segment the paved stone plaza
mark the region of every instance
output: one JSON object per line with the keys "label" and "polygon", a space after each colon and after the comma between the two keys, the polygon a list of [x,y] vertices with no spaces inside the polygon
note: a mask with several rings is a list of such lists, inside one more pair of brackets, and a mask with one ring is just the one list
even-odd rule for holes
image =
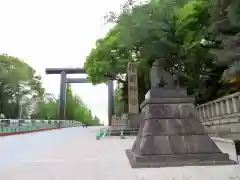
{"label": "paved stone plaza", "polygon": [[[125,154],[125,149],[130,149],[135,137],[127,137],[125,140],[118,137],[106,137],[101,140],[96,140],[95,136],[99,128],[92,127],[85,129],[80,128],[72,128],[17,136],[0,138],[0,145],[1,149],[0,159],[5,159],[4,163],[0,161],[0,180],[174,180],[227,180],[240,178],[240,165],[222,166],[218,166],[212,167],[208,166],[200,167],[186,167],[166,168],[144,169],[131,169]],[[219,147],[225,152],[229,152],[232,158],[235,158],[233,149],[229,146],[224,146],[224,143],[220,143]],[[7,163],[6,157],[12,161]],[[13,156],[13,151],[18,155]],[[15,156],[16,158],[9,158]]]}

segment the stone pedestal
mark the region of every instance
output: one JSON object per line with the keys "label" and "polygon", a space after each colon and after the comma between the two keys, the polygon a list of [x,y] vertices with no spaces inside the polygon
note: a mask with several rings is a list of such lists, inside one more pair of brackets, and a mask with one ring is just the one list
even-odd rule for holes
{"label": "stone pedestal", "polygon": [[129,122],[129,127],[133,129],[134,130],[138,130],[139,126],[138,124],[139,118],[139,114],[134,114],[130,113],[128,114]]}
{"label": "stone pedestal", "polygon": [[128,126],[129,126],[129,118],[128,113],[123,113],[125,114],[122,114],[121,118],[124,124]]}
{"label": "stone pedestal", "polygon": [[137,125],[136,125],[138,118],[139,120],[138,115],[132,114],[124,114],[121,118],[117,118],[120,120],[115,120],[117,119],[116,116],[113,116],[112,121],[112,126],[108,127],[108,131],[112,133],[107,134],[109,135],[114,136],[121,136],[121,132],[123,132],[123,135],[129,136],[134,135],[135,137],[138,133]]}
{"label": "stone pedestal", "polygon": [[163,88],[152,88],[146,95],[145,100],[141,105],[141,110],[142,118],[140,118],[140,126],[139,133],[133,145],[132,149],[126,150],[126,154],[132,167],[133,168],[137,168],[175,166],[198,165],[206,165],[235,164],[235,162],[230,160],[228,154],[223,154],[212,140],[206,133],[201,123],[196,114],[195,108],[192,98],[187,96],[185,89]]}

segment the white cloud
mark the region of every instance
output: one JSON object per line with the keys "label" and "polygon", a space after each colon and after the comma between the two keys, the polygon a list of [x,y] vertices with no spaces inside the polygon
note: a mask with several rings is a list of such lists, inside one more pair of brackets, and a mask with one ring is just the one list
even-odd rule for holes
{"label": "white cloud", "polygon": [[[59,91],[59,85],[60,79],[58,75],[50,75],[46,76],[44,72],[45,68],[50,67],[82,67],[86,57],[94,45],[96,40],[107,32],[108,27],[103,27],[103,16],[110,11],[118,11],[121,3],[125,0],[100,0],[90,1],[68,0],[0,0],[0,20],[1,24],[0,33],[0,52],[4,52],[10,55],[19,57],[31,65],[42,75],[45,86],[48,92],[58,95]],[[107,89],[106,85],[93,86],[90,84],[73,84],[73,89],[85,102],[93,112],[107,123]]]}

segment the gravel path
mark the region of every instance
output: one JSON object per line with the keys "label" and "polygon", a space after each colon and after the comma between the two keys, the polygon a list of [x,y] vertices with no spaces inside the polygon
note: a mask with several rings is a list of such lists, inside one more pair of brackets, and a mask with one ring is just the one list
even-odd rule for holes
{"label": "gravel path", "polygon": [[[1,171],[0,172],[0,180],[174,180],[229,180],[240,176],[240,165],[228,166],[206,167],[183,167],[167,168],[145,169],[131,169],[128,163],[124,150],[130,148],[135,138],[133,137],[127,137],[127,139],[122,140],[117,137],[105,137],[104,139],[97,141],[95,137],[98,128],[92,127],[87,129],[79,128],[65,129],[61,130],[61,137],[66,134],[61,143],[56,143],[44,150],[42,150],[33,156],[25,157],[20,161]],[[50,141],[53,133],[60,133],[58,132],[49,132],[49,139]],[[227,148],[222,147],[224,151],[231,151],[228,146]]]}

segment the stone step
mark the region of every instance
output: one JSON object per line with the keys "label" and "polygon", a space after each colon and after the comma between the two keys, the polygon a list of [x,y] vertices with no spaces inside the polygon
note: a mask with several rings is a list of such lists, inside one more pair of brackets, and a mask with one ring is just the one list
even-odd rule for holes
{"label": "stone step", "polygon": [[137,130],[129,129],[109,129],[108,131],[110,132],[106,134],[108,135],[106,136],[120,136],[121,135],[121,131],[123,131],[123,135],[126,136],[137,136],[138,132]]}

